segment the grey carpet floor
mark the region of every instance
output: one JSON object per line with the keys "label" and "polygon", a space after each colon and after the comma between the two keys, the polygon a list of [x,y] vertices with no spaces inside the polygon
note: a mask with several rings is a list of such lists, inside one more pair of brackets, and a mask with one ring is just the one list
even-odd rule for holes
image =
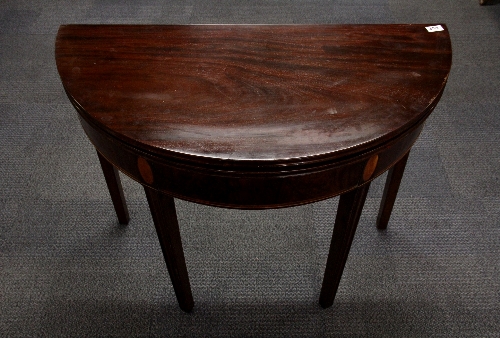
{"label": "grey carpet floor", "polygon": [[[477,0],[296,0],[128,1],[94,0],[62,1],[2,0],[0,8],[0,337],[66,336],[418,336],[500,336],[500,6],[479,7]],[[54,38],[60,23],[150,23],[173,24],[210,23],[447,23],[453,43],[453,67],[445,93],[411,155],[388,230],[380,233],[374,225],[385,177],[378,178],[371,187],[334,305],[324,311],[317,303],[336,208],[337,198],[301,207],[264,211],[241,211],[212,208],[177,200],[180,227],[196,305],[192,314],[185,314],[178,308],[142,189],[138,184],[122,177],[132,219],[126,228],[117,223],[95,152],[82,131],[60,83],[54,61]]]}

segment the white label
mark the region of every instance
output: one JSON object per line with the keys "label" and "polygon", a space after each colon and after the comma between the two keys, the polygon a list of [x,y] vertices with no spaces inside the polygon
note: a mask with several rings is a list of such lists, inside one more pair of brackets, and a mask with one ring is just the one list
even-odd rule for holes
{"label": "white label", "polygon": [[444,29],[441,25],[437,25],[435,26],[427,26],[426,28],[428,32],[444,31]]}

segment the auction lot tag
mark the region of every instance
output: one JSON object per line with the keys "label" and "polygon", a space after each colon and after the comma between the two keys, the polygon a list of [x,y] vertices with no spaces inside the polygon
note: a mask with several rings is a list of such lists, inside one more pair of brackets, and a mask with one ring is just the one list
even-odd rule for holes
{"label": "auction lot tag", "polygon": [[429,26],[425,27],[429,33],[430,32],[443,31],[444,29],[441,25],[438,25],[434,26]]}

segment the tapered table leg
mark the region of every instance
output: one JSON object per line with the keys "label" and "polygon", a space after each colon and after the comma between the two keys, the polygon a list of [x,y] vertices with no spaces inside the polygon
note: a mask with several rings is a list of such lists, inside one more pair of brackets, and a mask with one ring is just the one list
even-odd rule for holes
{"label": "tapered table leg", "polygon": [[380,206],[379,213],[377,219],[377,228],[381,230],[386,229],[388,224],[389,219],[395,202],[398,191],[403,175],[409,154],[409,151],[405,156],[396,163],[388,172],[387,178]]}
{"label": "tapered table leg", "polygon": [[161,193],[148,187],[144,186],[147,198],[163,254],[173,286],[180,308],[187,312],[191,311],[194,305],[187,269],[184,256],[174,201],[172,197]]}
{"label": "tapered table leg", "polygon": [[109,162],[97,151],[98,156],[105,179],[118,219],[120,224],[128,224],[129,220],[129,215],[118,171],[113,165]]}
{"label": "tapered table leg", "polygon": [[370,183],[364,185],[341,195],[339,203],[328,257],[319,301],[321,306],[324,308],[330,307],[333,303],[341,278],[360,216],[362,211]]}

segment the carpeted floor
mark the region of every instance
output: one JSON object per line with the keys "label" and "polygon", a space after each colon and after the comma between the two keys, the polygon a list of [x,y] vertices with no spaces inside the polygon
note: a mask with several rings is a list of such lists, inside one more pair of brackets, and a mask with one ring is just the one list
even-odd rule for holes
{"label": "carpeted floor", "polygon": [[[0,8],[0,337],[72,336],[386,336],[444,336],[499,337],[500,328],[500,5],[480,7],[477,0],[296,0],[128,1],[94,0],[62,1],[2,0]],[[264,211],[241,211],[212,208],[177,200],[178,216],[196,306],[192,314],[184,314],[178,307],[158,243],[144,193],[140,185],[122,176],[132,220],[127,227],[118,225],[95,152],[82,131],[60,83],[54,61],[54,38],[60,23],[154,23],[169,24],[214,23],[447,23],[453,43],[453,67],[445,93],[411,155],[388,230],[380,233],[374,227],[385,176],[373,181],[334,305],[325,311],[317,303],[338,199],[288,209]]]}

